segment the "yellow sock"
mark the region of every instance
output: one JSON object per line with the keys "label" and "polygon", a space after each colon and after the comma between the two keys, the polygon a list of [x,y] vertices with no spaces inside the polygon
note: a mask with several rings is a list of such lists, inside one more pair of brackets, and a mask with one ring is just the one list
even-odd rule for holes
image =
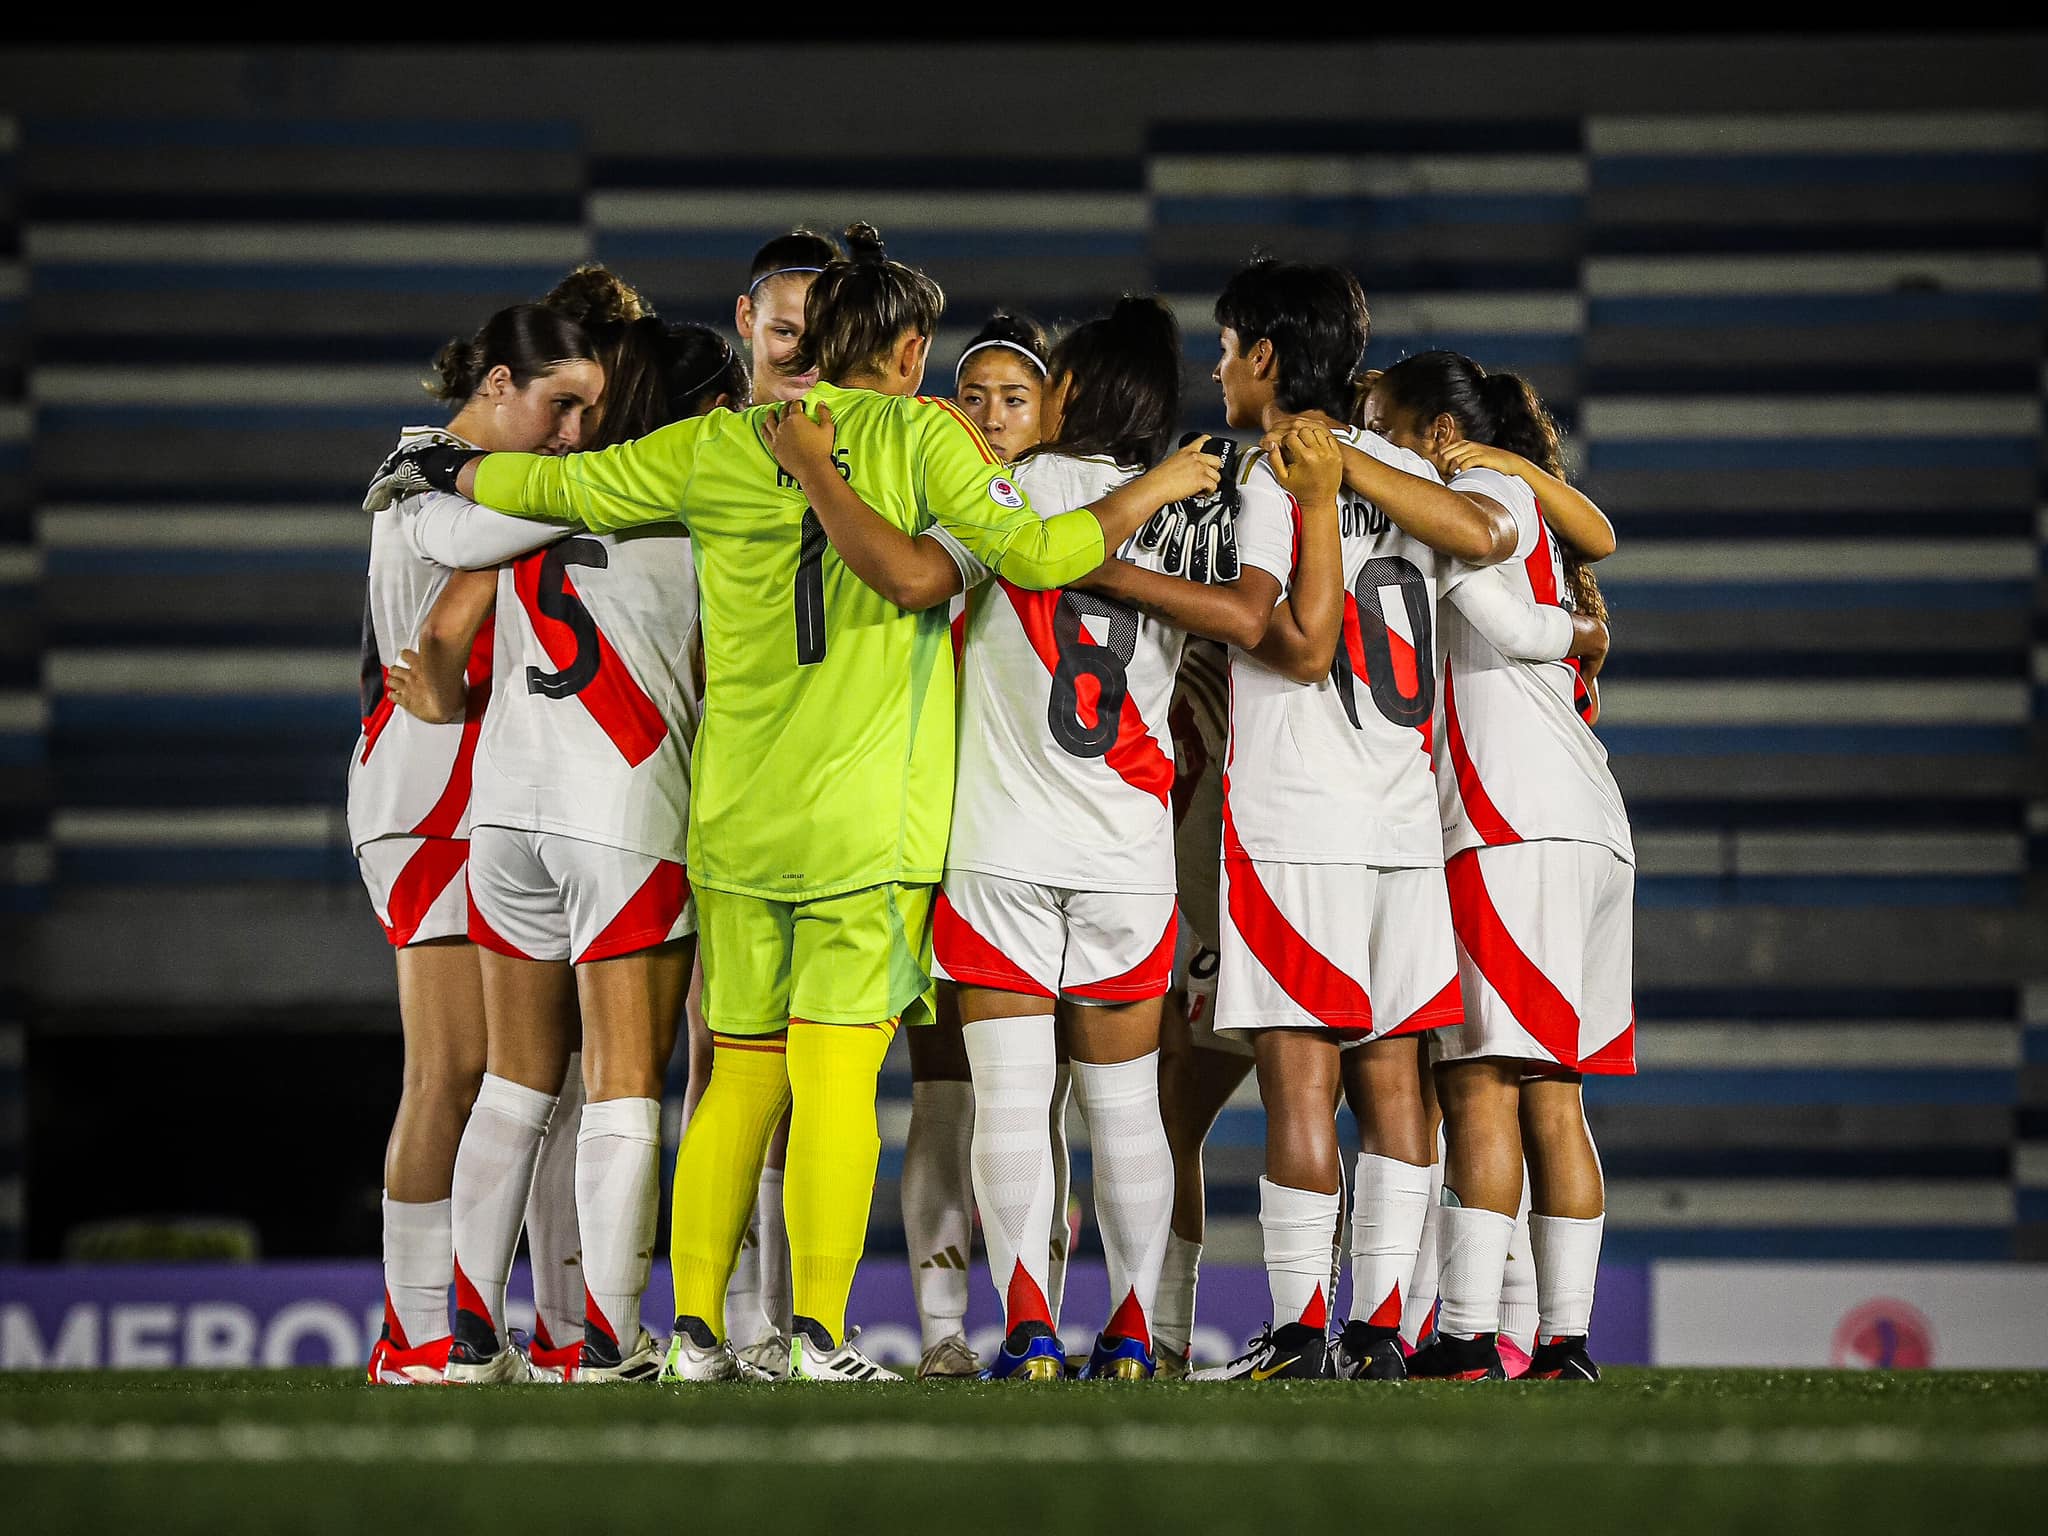
{"label": "yellow sock", "polygon": [[782,1038],[714,1036],[714,1062],[710,1083],[687,1127],[676,1163],[670,1246],[676,1315],[701,1317],[721,1340],[725,1337],[724,1299],[736,1256],[755,1199],[768,1140],[791,1099]]}
{"label": "yellow sock", "polygon": [[792,1271],[792,1312],[824,1326],[835,1343],[844,1343],[846,1306],[853,1276],[862,1255],[880,1149],[876,1110],[877,1076],[896,1029],[895,1021],[863,1026],[825,1025],[792,1019],[787,1058],[792,1107],[784,1187]]}

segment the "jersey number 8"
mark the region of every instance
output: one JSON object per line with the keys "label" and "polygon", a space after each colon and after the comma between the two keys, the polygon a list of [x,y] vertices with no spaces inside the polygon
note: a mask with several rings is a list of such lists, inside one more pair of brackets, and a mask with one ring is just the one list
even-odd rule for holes
{"label": "jersey number 8", "polygon": [[[1135,653],[1139,619],[1135,611],[1114,602],[1085,593],[1064,590],[1053,605],[1052,630],[1057,657],[1048,706],[1048,727],[1056,742],[1070,755],[1084,759],[1106,757],[1119,736],[1123,706],[1128,694],[1128,664]],[[1084,675],[1097,683],[1092,725],[1081,717],[1080,680]],[[1090,616],[1107,622],[1107,644],[1095,644],[1085,637],[1081,622]]]}
{"label": "jersey number 8", "polygon": [[[1371,699],[1383,717],[1400,728],[1425,726],[1433,714],[1435,700],[1433,602],[1425,577],[1410,561],[1397,555],[1369,558],[1359,572],[1352,589]],[[1395,673],[1392,649],[1393,637],[1386,620],[1381,594],[1386,587],[1399,590],[1413,642],[1415,693],[1404,693]],[[1340,635],[1330,675],[1352,727],[1362,729],[1355,696],[1355,676],[1348,649]]]}

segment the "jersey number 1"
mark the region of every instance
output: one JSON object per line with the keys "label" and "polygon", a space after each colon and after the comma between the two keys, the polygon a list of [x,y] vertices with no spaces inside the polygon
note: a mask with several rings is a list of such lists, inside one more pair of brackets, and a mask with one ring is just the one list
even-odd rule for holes
{"label": "jersey number 1", "polygon": [[[1368,558],[1355,581],[1352,594],[1358,614],[1358,624],[1372,701],[1386,720],[1403,728],[1422,727],[1432,717],[1435,699],[1433,605],[1425,577],[1410,561],[1398,555]],[[1414,645],[1415,693],[1404,693],[1395,674],[1392,650],[1393,639],[1382,604],[1382,590],[1389,587],[1399,590]],[[1348,650],[1340,635],[1330,675],[1351,725],[1362,730],[1355,697],[1355,677]]]}
{"label": "jersey number 1", "polygon": [[815,511],[806,508],[800,526],[799,553],[793,591],[797,662],[801,666],[818,664],[826,657],[827,643],[822,563],[828,540]]}

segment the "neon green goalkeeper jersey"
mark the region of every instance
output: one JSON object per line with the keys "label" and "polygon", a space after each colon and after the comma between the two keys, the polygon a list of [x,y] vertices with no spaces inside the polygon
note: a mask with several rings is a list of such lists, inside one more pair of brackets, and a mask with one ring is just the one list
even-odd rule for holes
{"label": "neon green goalkeeper jersey", "polygon": [[[690,880],[704,887],[785,901],[803,901],[888,882],[937,883],[943,871],[953,798],[955,691],[946,606],[908,613],[876,594],[838,559],[795,481],[781,471],[759,436],[762,407],[689,419],[604,451],[555,457],[492,453],[477,468],[474,499],[491,508],[609,531],[667,519],[688,526],[700,590],[707,695],[693,754],[688,855]],[[831,407],[836,431],[833,458],[852,486],[882,517],[913,535],[939,524],[994,573],[1023,588],[1061,587],[1092,570],[1105,556],[1101,525],[1086,509],[1040,520],[971,423],[949,402],[818,384],[808,398]]]}

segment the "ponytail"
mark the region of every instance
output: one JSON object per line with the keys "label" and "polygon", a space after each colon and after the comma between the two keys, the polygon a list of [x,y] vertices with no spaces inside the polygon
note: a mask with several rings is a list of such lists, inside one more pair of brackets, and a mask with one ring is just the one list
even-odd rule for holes
{"label": "ponytail", "polygon": [[1554,477],[1564,479],[1561,437],[1551,415],[1529,383],[1515,373],[1485,373],[1479,381],[1479,395],[1493,418],[1493,435],[1487,442],[1525,458]]}
{"label": "ponytail", "polygon": [[825,264],[806,298],[804,332],[789,369],[793,374],[815,370],[827,382],[838,383],[850,376],[882,367],[896,344],[907,332],[931,337],[945,305],[943,290],[928,275],[888,258],[880,233],[868,222],[856,222],[845,230],[846,258]]}
{"label": "ponytail", "polygon": [[1037,449],[1074,455],[1106,454],[1125,467],[1149,467],[1165,455],[1178,420],[1181,367],[1180,331],[1172,311],[1157,297],[1128,295],[1120,299],[1109,315],[1086,322],[1056,343],[1047,364],[1049,379],[1071,378],[1058,439]]}

